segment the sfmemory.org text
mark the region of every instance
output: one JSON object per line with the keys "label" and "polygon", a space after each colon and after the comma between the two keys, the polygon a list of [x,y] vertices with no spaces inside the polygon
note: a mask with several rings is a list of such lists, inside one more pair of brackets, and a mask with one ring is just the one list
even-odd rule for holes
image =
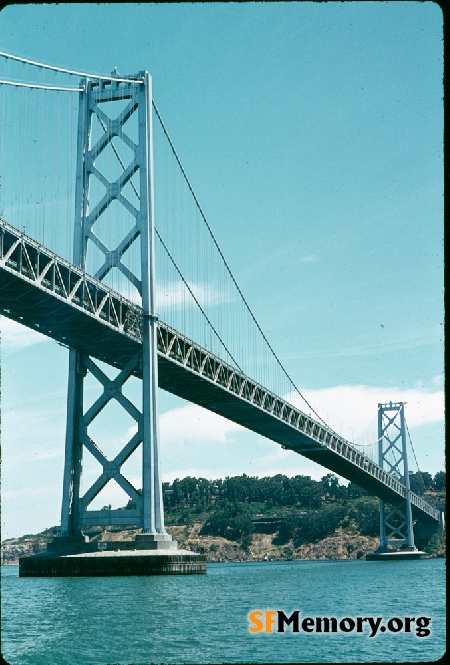
{"label": "sfmemory.org text", "polygon": [[392,617],[386,620],[382,617],[344,617],[339,619],[335,617],[302,617],[300,610],[295,610],[290,615],[280,610],[254,610],[248,614],[250,633],[283,633],[287,629],[294,633],[349,633],[353,632],[360,633],[366,632],[371,639],[379,633],[414,633],[418,637],[428,637],[431,632],[430,627],[431,617]]}

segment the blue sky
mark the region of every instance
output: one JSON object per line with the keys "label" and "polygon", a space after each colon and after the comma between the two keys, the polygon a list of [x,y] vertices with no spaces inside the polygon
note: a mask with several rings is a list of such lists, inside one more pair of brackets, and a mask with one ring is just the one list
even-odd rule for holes
{"label": "blue sky", "polygon": [[[407,401],[406,415],[420,468],[435,473],[444,467],[443,328],[443,205],[442,14],[433,2],[266,3],[21,5],[6,7],[0,14],[0,50],[61,67],[108,75],[115,65],[123,75],[146,69],[152,74],[154,96],[184,166],[230,266],[263,329],[292,378],[321,416],[351,439],[375,425],[378,401]],[[61,498],[68,358],[65,348],[2,319],[2,538],[33,532],[58,523]],[[327,471],[271,442],[160,391],[162,470],[164,481],[187,475],[218,477],[232,475],[307,474],[319,479]],[[109,432],[112,445],[121,446],[121,435]],[[112,491],[103,503],[122,499]]]}

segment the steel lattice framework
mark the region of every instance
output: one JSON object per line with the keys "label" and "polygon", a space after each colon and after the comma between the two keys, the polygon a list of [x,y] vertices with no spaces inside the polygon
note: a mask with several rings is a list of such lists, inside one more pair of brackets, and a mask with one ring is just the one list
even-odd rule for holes
{"label": "steel lattice framework", "polygon": [[412,517],[411,496],[408,465],[404,408],[404,403],[391,403],[385,404],[378,404],[379,466],[387,470],[390,476],[397,479],[405,485],[404,501],[399,503],[394,506],[386,504],[384,500],[380,500],[380,551],[387,551],[390,545],[401,545],[410,549],[415,549]]}
{"label": "steel lattice framework", "polygon": [[[157,535],[159,540],[171,540],[165,531],[158,453],[157,358],[157,335],[155,305],[152,116],[152,91],[150,74],[142,72],[129,80],[82,80],[79,105],[78,140],[78,155],[75,204],[74,263],[88,273],[91,248],[99,250],[104,257],[94,274],[96,280],[103,282],[111,271],[117,270],[140,294],[142,305],[140,320],[142,346],[126,363],[114,380],[110,380],[100,369],[89,354],[76,349],[70,350],[67,421],[61,528],[61,536],[76,536],[86,524],[104,522],[88,506],[110,480],[116,481],[136,505],[136,509],[122,516],[122,523],[138,524],[145,534]],[[90,435],[90,426],[112,399],[126,411],[137,424],[137,431],[113,460],[108,459]],[[83,448],[90,452],[103,468],[101,474],[84,495],[80,495]],[[142,491],[138,491],[121,473],[121,467],[142,443]],[[142,405],[140,411],[123,394],[124,383],[139,370],[142,376]],[[98,381],[103,393],[86,412],[84,405],[85,376],[89,373]],[[98,295],[95,291],[95,315],[101,315],[107,302],[109,322],[119,323],[114,303],[105,293],[98,304]],[[115,218],[111,213],[112,203],[120,205],[124,213],[116,220],[115,239],[119,235],[120,241],[106,241],[101,229],[110,229]],[[136,272],[124,263],[124,255],[135,242],[139,244],[140,261]],[[116,137],[131,153],[131,160],[125,165],[113,141]],[[104,157],[109,152],[116,156],[119,166],[112,177]],[[135,174],[139,184],[132,186],[137,195],[132,203],[126,192]],[[137,140],[130,137],[128,121],[136,116]],[[132,220],[132,228],[127,230],[123,217]],[[93,205],[93,191],[103,193]],[[60,272],[58,279],[61,288],[63,281]]]}

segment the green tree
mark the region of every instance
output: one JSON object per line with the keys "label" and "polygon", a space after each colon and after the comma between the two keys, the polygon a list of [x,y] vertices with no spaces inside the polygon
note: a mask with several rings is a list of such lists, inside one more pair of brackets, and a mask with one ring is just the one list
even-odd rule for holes
{"label": "green tree", "polygon": [[248,535],[252,534],[254,530],[253,523],[247,515],[243,514],[235,514],[235,512],[231,507],[227,510],[219,511],[215,513],[205,521],[200,531],[200,535],[208,535],[224,537],[230,540],[237,541]]}
{"label": "green tree", "polygon": [[298,476],[290,479],[290,488],[296,497],[297,501],[302,507],[314,510],[319,509],[322,504],[323,487],[321,482],[315,481],[308,476]]}
{"label": "green tree", "polygon": [[351,501],[346,504],[346,516],[353,521],[362,535],[371,536],[375,536],[379,535],[380,527],[380,515],[379,502],[378,498],[366,496]]}
{"label": "green tree", "polygon": [[420,496],[424,494],[425,490],[425,486],[423,478],[421,473],[417,473],[409,472],[409,476],[410,488],[412,492]]}
{"label": "green tree", "polygon": [[345,515],[345,511],[343,507],[338,505],[326,506],[320,511],[308,513],[304,516],[295,532],[293,542],[296,547],[308,542],[315,542],[333,533],[340,524],[342,519]]}
{"label": "green tree", "polygon": [[421,472],[419,471],[415,473],[410,472],[409,476],[411,489],[415,494],[423,495],[425,491],[431,490],[433,489],[437,491],[445,489],[446,479],[446,475],[444,471],[441,471],[436,474],[433,479],[432,475],[428,472]]}
{"label": "green tree", "polygon": [[440,471],[435,474],[433,481],[433,489],[436,491],[441,491],[445,489],[446,487],[446,472],[444,471]]}
{"label": "green tree", "polygon": [[433,555],[444,554],[446,550],[446,543],[445,530],[444,533],[440,535],[436,534],[432,536],[427,544],[424,548],[426,552]]}
{"label": "green tree", "polygon": [[360,498],[365,496],[369,496],[369,494],[365,489],[354,483],[350,482],[347,488],[347,497],[349,500],[354,499]]}
{"label": "green tree", "polygon": [[236,541],[241,540],[247,536],[250,536],[254,530],[253,523],[250,518],[244,515],[239,515],[230,519],[225,531],[225,537],[229,540]]}
{"label": "green tree", "polygon": [[429,472],[421,472],[422,480],[426,491],[432,489],[433,485],[433,478]]}
{"label": "green tree", "polygon": [[324,476],[321,479],[322,484],[323,488],[326,498],[331,498],[335,500],[339,485],[339,481],[336,475],[332,474],[333,473],[329,473]]}
{"label": "green tree", "polygon": [[281,522],[280,526],[272,541],[276,545],[283,545],[288,543],[294,536],[296,529],[299,527],[301,518],[293,516],[289,516]]}

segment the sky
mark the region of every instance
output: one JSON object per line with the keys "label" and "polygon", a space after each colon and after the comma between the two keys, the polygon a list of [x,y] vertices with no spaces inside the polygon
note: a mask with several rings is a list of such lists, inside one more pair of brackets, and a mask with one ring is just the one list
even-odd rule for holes
{"label": "sky", "polygon": [[[268,339],[294,381],[316,411],[340,433],[352,440],[376,429],[378,402],[403,401],[415,453],[409,468],[436,473],[444,468],[443,237],[443,54],[441,9],[433,2],[254,3],[10,5],[0,12],[1,51],[70,69],[108,75],[115,66],[124,75],[147,69],[152,75],[154,97],[193,187],[235,276]],[[57,344],[4,318],[1,322],[2,539],[32,533],[59,523],[62,490],[68,351]],[[191,475],[214,478],[237,475],[304,474],[320,480],[327,470],[280,446],[196,406],[159,391],[161,467],[164,482]],[[126,419],[120,429],[105,417],[97,434],[114,450],[123,446],[134,425]],[[109,485],[99,504],[124,505],[124,496]],[[95,467],[86,460],[85,480],[95,479]],[[137,482],[139,459],[128,472]]]}

